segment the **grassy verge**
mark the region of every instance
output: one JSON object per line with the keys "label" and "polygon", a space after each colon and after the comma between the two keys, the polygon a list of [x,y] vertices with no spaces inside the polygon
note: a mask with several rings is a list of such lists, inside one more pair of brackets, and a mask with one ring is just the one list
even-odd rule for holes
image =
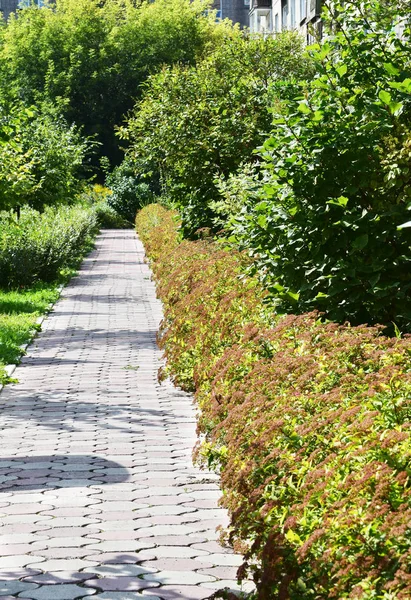
{"label": "grassy verge", "polygon": [[40,328],[37,321],[59,297],[59,288],[75,274],[85,256],[93,247],[93,241],[98,230],[96,210],[79,206],[58,208],[50,208],[41,213],[28,209],[23,209],[21,219],[17,221],[8,213],[0,212],[0,385],[9,382],[10,378],[5,370],[6,364],[17,364],[24,352],[21,347],[29,342]]}
{"label": "grassy verge", "polygon": [[36,322],[39,316],[45,314],[50,304],[55,302],[59,295],[59,283],[49,284],[42,283],[33,288],[16,291],[0,291],[0,384],[8,383],[8,377],[4,369],[5,365],[18,363],[22,355],[21,345],[28,343],[39,328]]}

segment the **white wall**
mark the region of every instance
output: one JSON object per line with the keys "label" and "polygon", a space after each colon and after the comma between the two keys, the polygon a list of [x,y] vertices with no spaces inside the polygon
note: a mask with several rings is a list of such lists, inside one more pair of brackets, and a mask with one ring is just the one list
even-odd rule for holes
{"label": "white wall", "polygon": [[[272,8],[263,10],[262,8],[252,10],[251,13],[250,25],[251,31],[262,32],[262,24],[264,30],[278,32],[284,29],[301,29],[302,33],[306,31],[305,27],[301,27],[301,21],[306,18],[307,4],[308,0],[287,0],[287,3],[280,0],[272,0]],[[265,14],[267,10],[271,12],[270,17]]]}

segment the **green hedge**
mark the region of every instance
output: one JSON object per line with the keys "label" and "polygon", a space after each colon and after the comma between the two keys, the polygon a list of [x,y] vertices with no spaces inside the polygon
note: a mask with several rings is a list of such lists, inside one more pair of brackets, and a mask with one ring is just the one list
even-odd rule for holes
{"label": "green hedge", "polygon": [[48,207],[41,213],[29,208],[23,208],[19,221],[12,213],[6,212],[0,213],[0,287],[12,287],[27,286],[39,281],[49,282],[58,278],[61,270],[72,265],[84,252],[96,230],[97,221],[95,211],[79,206],[67,207],[63,206],[58,208]]}
{"label": "green hedge", "polygon": [[137,217],[137,227],[151,260],[165,312],[160,341],[168,361],[167,369],[176,383],[189,390],[194,390],[201,410],[199,429],[202,438],[196,456],[221,472],[223,503],[231,512],[230,540],[244,550],[245,560],[238,576],[251,572],[257,584],[259,600],[289,599],[299,600],[358,598],[364,600],[405,600],[411,596],[411,360],[411,338],[386,338],[378,328],[345,326],[322,322],[316,313],[278,318],[265,301],[265,294],[256,279],[240,276],[249,260],[239,253],[205,241],[179,243],[178,224],[174,215],[157,206],[144,208]]}

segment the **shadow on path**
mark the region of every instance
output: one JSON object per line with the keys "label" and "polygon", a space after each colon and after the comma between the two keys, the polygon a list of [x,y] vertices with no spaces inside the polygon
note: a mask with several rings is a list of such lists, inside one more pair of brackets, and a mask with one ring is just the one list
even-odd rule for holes
{"label": "shadow on path", "polygon": [[55,453],[51,455],[20,457],[6,457],[0,458],[0,514],[0,524],[2,516],[9,514],[6,508],[1,508],[1,502],[7,502],[7,496],[2,499],[1,492],[32,491],[39,490],[43,491],[61,488],[85,487],[104,483],[109,484],[126,482],[129,478],[129,471],[122,465],[112,460],[105,459],[98,456],[77,454],[69,455]]}

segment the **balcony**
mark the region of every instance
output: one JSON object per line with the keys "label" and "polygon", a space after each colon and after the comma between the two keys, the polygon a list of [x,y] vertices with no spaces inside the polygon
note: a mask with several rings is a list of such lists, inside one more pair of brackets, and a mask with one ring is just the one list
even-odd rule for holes
{"label": "balcony", "polygon": [[251,9],[262,8],[271,8],[272,6],[272,0],[251,0]]}

